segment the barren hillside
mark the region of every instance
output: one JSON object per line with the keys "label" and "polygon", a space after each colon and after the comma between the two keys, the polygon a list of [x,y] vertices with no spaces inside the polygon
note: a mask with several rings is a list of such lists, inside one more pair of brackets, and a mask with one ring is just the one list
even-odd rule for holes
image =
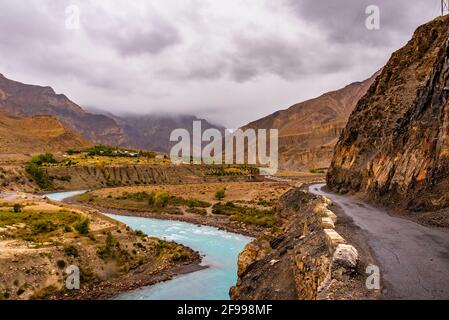
{"label": "barren hillside", "polygon": [[9,116],[5,114],[0,113],[0,153],[30,153],[50,151],[64,151],[70,149],[78,149],[88,147],[89,143],[71,130],[65,127],[54,116],[35,116],[23,118]]}

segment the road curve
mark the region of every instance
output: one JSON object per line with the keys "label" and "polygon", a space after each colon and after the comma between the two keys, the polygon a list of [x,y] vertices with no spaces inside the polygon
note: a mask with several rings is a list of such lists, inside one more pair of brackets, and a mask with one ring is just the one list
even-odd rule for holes
{"label": "road curve", "polygon": [[324,191],[325,184],[316,184],[309,186],[309,192],[318,195],[326,196],[343,209],[346,215],[352,218],[355,224],[365,231],[368,242],[376,257],[380,267],[383,286],[383,299],[449,299],[449,232],[439,229],[430,228],[402,218],[392,216],[380,209],[369,205],[357,199]]}

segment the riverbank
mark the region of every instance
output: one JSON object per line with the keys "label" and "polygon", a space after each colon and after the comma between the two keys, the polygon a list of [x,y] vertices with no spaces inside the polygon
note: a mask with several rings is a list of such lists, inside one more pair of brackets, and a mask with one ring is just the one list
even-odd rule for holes
{"label": "riverbank", "polygon": [[[107,299],[121,292],[168,280],[178,275],[203,269],[201,262],[202,258],[198,252],[177,243],[146,236],[145,234],[86,206],[77,206],[24,194],[14,197],[0,198],[0,268],[2,272],[2,280],[0,284],[0,299]],[[80,272],[80,290],[67,290],[65,284],[67,266],[76,266]]]}
{"label": "riverbank", "polygon": [[132,227],[139,228],[143,231],[159,238],[174,241],[200,252],[203,260],[201,264],[209,268],[175,277],[171,280],[118,295],[115,299],[136,300],[176,300],[180,299],[203,300],[229,300],[229,288],[237,282],[237,262],[239,254],[252,239],[244,236],[220,230],[214,227],[200,226],[184,222],[136,217],[124,216],[114,216],[120,221]]}
{"label": "riverbank", "polygon": [[182,246],[189,255],[189,259],[182,262],[182,264],[177,263],[153,270],[152,266],[145,264],[140,266],[136,269],[128,271],[126,274],[114,279],[102,281],[95,281],[85,286],[79,290],[71,292],[63,292],[46,297],[46,299],[53,300],[101,300],[113,298],[120,294],[145,287],[168,281],[178,276],[199,271],[209,267],[200,265],[202,258],[198,252],[184,246]]}
{"label": "riverbank", "polygon": [[[142,231],[158,238],[180,243],[198,259],[190,261],[185,261],[184,265],[167,270],[157,270],[155,274],[146,271],[146,267],[142,266],[134,272],[114,281],[103,282],[102,284],[93,284],[86,292],[80,291],[77,295],[54,297],[65,299],[105,299],[109,298],[122,299],[183,299],[187,296],[192,299],[229,299],[229,288],[237,281],[237,256],[251,239],[237,234],[221,231],[216,228],[207,226],[199,227],[195,224],[180,222],[173,222],[175,220],[143,218],[133,216],[115,215],[108,210],[97,208],[100,212],[107,213],[106,217],[119,221],[123,224]],[[183,287],[186,291],[181,294]],[[211,281],[215,286],[210,286]],[[202,285],[203,289],[198,291]]]}

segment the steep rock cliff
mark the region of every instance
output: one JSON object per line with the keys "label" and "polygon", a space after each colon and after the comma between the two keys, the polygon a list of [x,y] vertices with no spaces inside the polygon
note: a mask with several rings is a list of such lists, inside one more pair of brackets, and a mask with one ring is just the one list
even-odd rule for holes
{"label": "steep rock cliff", "polygon": [[418,211],[442,208],[449,206],[449,110],[448,106],[449,88],[449,47],[448,43],[449,27],[449,17],[440,17],[418,28],[409,42],[401,49],[394,53],[366,95],[360,100],[352,114],[337,144],[327,178],[328,185],[333,189],[340,192],[354,191],[363,193],[374,199],[386,204]]}

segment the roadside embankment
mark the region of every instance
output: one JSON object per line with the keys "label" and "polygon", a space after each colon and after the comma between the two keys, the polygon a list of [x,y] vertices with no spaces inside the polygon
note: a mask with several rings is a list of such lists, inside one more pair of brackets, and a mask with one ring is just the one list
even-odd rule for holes
{"label": "roadside embankment", "polygon": [[[358,249],[335,230],[338,220],[337,215],[329,209],[331,201],[325,197],[315,196],[297,188],[289,191],[281,199],[279,215],[283,222],[281,229],[274,236],[264,235],[247,245],[239,257],[238,266],[238,283],[230,291],[232,299],[286,299],[290,300],[341,299],[372,299],[377,297],[377,292],[367,290],[365,284],[365,268],[370,259],[359,253]],[[346,228],[352,227],[346,224]]]}

